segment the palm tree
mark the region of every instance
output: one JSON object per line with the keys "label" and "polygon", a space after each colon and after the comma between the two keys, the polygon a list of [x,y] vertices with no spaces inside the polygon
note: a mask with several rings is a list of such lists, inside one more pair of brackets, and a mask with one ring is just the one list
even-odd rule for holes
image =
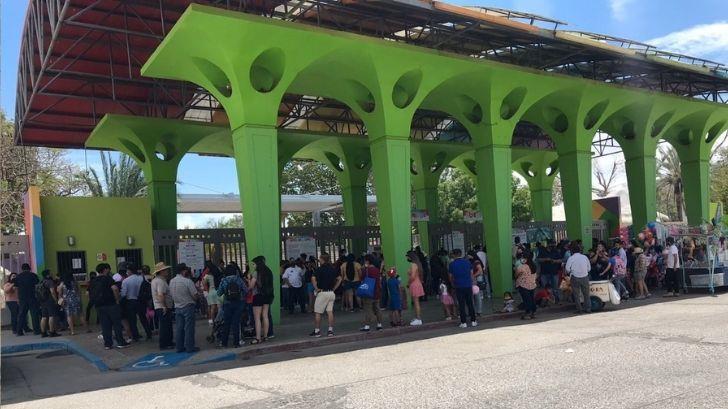
{"label": "palm tree", "polygon": [[[684,198],[682,181],[681,176],[681,166],[679,157],[677,151],[673,148],[669,146],[665,148],[661,147],[658,149],[657,178],[658,203],[668,207],[666,213],[672,213],[672,219],[679,220],[684,220]],[[674,203],[674,213],[668,211],[673,209],[669,204],[670,202]],[[666,200],[659,200],[661,198]]]}
{"label": "palm tree", "polygon": [[102,165],[103,182],[96,169],[92,168],[83,175],[84,180],[88,187],[92,196],[101,197],[133,197],[144,196],[146,193],[146,182],[142,170],[132,158],[124,154],[120,154],[118,161],[114,162],[111,157],[110,153],[100,152]]}

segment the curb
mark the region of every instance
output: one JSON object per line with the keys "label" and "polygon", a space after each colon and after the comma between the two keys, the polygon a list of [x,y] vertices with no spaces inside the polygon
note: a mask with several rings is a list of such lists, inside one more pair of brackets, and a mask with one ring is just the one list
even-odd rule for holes
{"label": "curb", "polygon": [[81,357],[96,367],[101,372],[109,371],[109,367],[105,364],[101,358],[85,350],[72,341],[49,341],[35,343],[14,345],[10,346],[4,346],[0,349],[0,353],[4,355],[37,350],[45,350],[49,349],[54,350],[65,350]]}
{"label": "curb", "polygon": [[[379,339],[419,332],[448,328],[457,329],[457,320],[446,321],[442,320],[417,326],[408,326],[389,328],[379,331],[373,331],[365,333],[360,332],[327,338],[329,337],[316,338],[303,341],[297,341],[266,346],[258,346],[247,349],[236,354],[237,358],[245,360],[262,355],[283,352],[327,346],[360,341],[371,339]],[[495,313],[485,316],[481,316],[479,320],[479,324],[490,322],[502,321],[519,317],[523,314],[520,312],[514,312],[512,313]],[[565,305],[549,307],[548,311],[555,312],[562,312],[575,309],[573,304],[563,304]]]}

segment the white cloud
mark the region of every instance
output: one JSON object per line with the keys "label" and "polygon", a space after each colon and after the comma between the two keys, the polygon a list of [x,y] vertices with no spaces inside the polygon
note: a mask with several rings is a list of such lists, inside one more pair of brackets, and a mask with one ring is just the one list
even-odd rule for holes
{"label": "white cloud", "polygon": [[610,0],[609,3],[611,9],[612,15],[616,20],[623,21],[627,19],[629,15],[627,12],[629,6],[634,0]]}
{"label": "white cloud", "polygon": [[712,60],[723,63],[728,63],[728,21],[722,21],[714,23],[697,25],[683,30],[670,33],[664,36],[647,41],[647,43],[653,45],[662,50],[674,52]]}

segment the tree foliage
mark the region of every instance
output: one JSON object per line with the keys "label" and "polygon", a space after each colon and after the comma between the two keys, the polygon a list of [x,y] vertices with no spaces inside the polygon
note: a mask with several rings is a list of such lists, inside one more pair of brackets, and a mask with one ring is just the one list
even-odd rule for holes
{"label": "tree foliage", "polygon": [[14,234],[24,231],[23,196],[30,185],[38,186],[41,195],[48,196],[71,196],[85,193],[86,187],[83,180],[78,176],[80,169],[68,160],[65,151],[58,149],[17,146],[14,142],[14,123],[7,119],[4,112],[0,112],[0,228],[3,233]]}
{"label": "tree foliage", "polygon": [[684,219],[684,199],[680,160],[677,151],[670,145],[658,147],[657,162],[657,193],[657,211],[666,215],[672,220],[680,221]]}
{"label": "tree foliage", "polygon": [[728,145],[717,150],[714,156],[714,160],[711,165],[711,201],[723,203],[724,207],[728,206]]}
{"label": "tree foliage", "polygon": [[147,185],[142,170],[134,160],[127,155],[119,153],[118,161],[113,160],[110,153],[100,152],[102,177],[99,177],[99,173],[96,168],[92,168],[87,172],[82,175],[88,189],[92,196],[101,197],[137,197],[146,195]]}

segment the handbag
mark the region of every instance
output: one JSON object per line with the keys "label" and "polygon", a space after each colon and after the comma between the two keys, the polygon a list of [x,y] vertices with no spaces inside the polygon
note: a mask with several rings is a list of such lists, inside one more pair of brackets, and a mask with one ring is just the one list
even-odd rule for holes
{"label": "handbag", "polygon": [[363,298],[374,298],[376,282],[374,278],[369,277],[365,277],[362,282],[359,286],[356,291],[356,296]]}

